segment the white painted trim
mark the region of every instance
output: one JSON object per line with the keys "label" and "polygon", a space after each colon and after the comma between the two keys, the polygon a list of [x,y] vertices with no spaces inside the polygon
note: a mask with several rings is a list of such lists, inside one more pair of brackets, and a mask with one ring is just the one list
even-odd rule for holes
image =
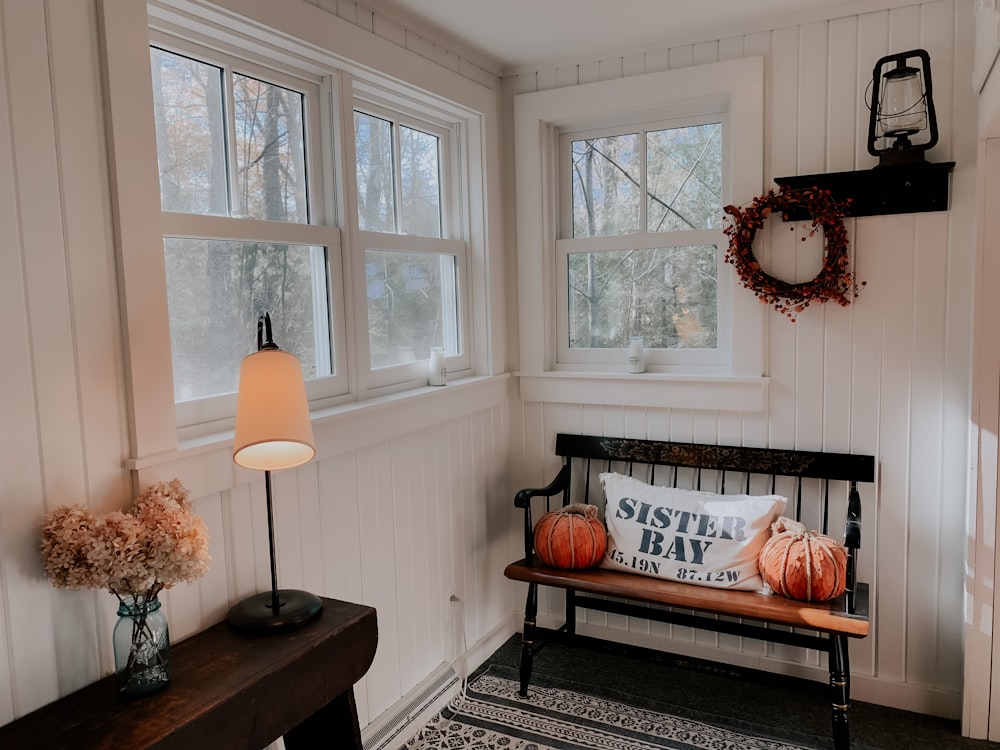
{"label": "white painted trim", "polygon": [[726,376],[706,377],[651,373],[627,375],[609,373],[551,372],[515,373],[519,383],[521,400],[526,402],[561,403],[695,409],[760,413],[766,411],[770,377],[730,377]]}
{"label": "white painted trim", "polygon": [[[556,285],[555,246],[558,218],[555,205],[558,180],[557,128],[566,125],[576,125],[610,113],[659,111],[672,104],[725,98],[729,103],[729,118],[733,124],[728,152],[724,154],[727,178],[723,203],[745,203],[761,192],[763,177],[764,112],[764,65],[761,56],[529,93],[515,96],[514,131],[517,164],[516,177],[517,214],[518,304],[521,342],[520,365],[527,372],[542,372],[554,369],[556,356]],[[731,315],[733,326],[732,375],[761,376],[764,362],[764,309],[751,294],[733,293]],[[735,271],[727,264],[720,263],[720,273],[734,277]]]}
{"label": "white painted trim", "polygon": [[101,0],[102,37],[108,125],[109,156],[119,272],[119,290],[123,320],[128,402],[131,420],[131,449],[136,455],[153,454],[173,449],[176,444],[172,371],[163,244],[151,78],[149,72],[149,43],[145,4],[129,0]]}
{"label": "white painted trim", "polygon": [[1000,226],[997,212],[988,210],[989,205],[997,203],[1000,190],[1000,139],[988,138],[980,141],[977,210],[976,307],[973,376],[973,393],[970,424],[970,475],[965,528],[967,540],[965,594],[964,694],[962,718],[963,734],[980,740],[1000,736],[1000,712],[996,711],[993,687],[998,678],[994,655],[1000,645],[995,636],[997,622],[995,581],[1000,558],[996,554],[998,479],[998,433],[1000,429],[1000,397],[997,392],[1000,375],[1000,348],[996,342],[995,328],[1000,312],[994,289],[1000,272],[990,241]]}

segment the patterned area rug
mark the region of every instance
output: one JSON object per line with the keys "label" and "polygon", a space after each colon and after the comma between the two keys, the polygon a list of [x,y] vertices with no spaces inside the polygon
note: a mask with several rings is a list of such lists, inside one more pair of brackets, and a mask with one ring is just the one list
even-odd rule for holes
{"label": "patterned area rug", "polygon": [[770,738],[748,727],[736,728],[710,723],[710,719],[676,715],[633,705],[637,701],[621,702],[626,696],[600,696],[586,686],[533,676],[528,698],[519,698],[516,672],[494,665],[478,677],[407,744],[403,750],[458,750],[462,748],[485,750],[654,750],[812,750],[828,746],[826,742],[806,738],[782,739]]}

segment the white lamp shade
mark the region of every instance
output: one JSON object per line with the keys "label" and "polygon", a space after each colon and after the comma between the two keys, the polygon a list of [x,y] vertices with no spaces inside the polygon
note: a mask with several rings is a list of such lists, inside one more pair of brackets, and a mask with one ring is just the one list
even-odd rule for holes
{"label": "white lamp shade", "polygon": [[315,455],[313,434],[304,382],[299,361],[293,354],[276,349],[263,349],[245,357],[241,363],[234,442],[233,461],[242,467],[260,470],[276,470],[290,468],[306,463]]}

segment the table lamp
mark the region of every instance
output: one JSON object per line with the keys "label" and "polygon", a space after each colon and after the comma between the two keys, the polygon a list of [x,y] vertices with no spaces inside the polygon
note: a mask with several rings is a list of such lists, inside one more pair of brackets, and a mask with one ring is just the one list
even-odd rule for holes
{"label": "table lamp", "polygon": [[310,461],[315,454],[313,435],[303,376],[298,358],[279,349],[273,341],[270,314],[262,313],[258,319],[257,340],[258,350],[242,359],[240,371],[233,454],[236,465],[264,471],[266,494],[270,561],[271,591],[259,593],[241,601],[230,609],[227,619],[235,627],[251,630],[287,629],[303,625],[318,616],[322,608],[322,601],[313,594],[303,591],[277,588],[277,579],[272,500],[271,471],[296,467]]}

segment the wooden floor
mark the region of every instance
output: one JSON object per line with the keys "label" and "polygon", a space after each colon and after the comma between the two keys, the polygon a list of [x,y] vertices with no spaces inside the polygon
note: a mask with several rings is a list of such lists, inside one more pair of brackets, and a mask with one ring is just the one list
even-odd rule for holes
{"label": "wooden floor", "polygon": [[[748,723],[764,727],[787,728],[792,721],[797,731],[820,737],[829,737],[830,713],[825,707],[826,685],[818,683],[775,677],[758,671],[733,668],[727,665],[668,655],[638,657],[611,647],[606,651],[572,649],[556,644],[546,646],[535,658],[534,673],[600,687],[662,703],[666,710],[674,706],[719,717],[721,723]],[[959,722],[946,720],[855,701],[850,710],[852,741],[866,750],[1000,750],[1000,743],[961,738]],[[495,653],[481,669],[492,663],[516,668],[519,660],[520,636],[516,635]]]}

